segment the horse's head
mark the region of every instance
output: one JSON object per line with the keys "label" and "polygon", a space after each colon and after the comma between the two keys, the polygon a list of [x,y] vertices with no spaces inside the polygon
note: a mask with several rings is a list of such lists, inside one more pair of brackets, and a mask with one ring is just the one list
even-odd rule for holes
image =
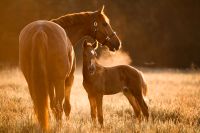
{"label": "horse's head", "polygon": [[86,39],[83,44],[83,63],[84,67],[86,67],[90,74],[93,75],[95,73],[96,67],[96,57],[97,55],[95,51],[98,46],[97,42],[93,43],[95,44],[88,43],[87,44]]}
{"label": "horse's head", "polygon": [[95,15],[92,22],[92,27],[93,27],[92,29],[91,36],[101,44],[108,47],[110,51],[115,51],[119,49],[120,49],[121,45],[121,42],[119,38],[116,33],[117,32],[114,32],[110,24],[108,17],[105,15],[104,10],[104,5],[101,10],[96,11],[94,14]]}

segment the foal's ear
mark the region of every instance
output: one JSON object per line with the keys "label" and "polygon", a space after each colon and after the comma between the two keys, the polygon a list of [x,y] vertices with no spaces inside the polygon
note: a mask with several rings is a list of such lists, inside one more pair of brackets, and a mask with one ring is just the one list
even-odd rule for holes
{"label": "foal's ear", "polygon": [[83,44],[83,48],[86,48],[87,46],[87,40],[84,40]]}
{"label": "foal's ear", "polygon": [[96,40],[92,45],[92,47],[96,50],[98,47],[98,42]]}

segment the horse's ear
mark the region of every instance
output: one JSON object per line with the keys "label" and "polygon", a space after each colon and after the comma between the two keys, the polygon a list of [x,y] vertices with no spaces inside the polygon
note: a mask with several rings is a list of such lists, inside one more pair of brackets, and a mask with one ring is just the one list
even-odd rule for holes
{"label": "horse's ear", "polygon": [[104,12],[104,4],[101,9],[99,11],[100,14],[103,14]]}
{"label": "horse's ear", "polygon": [[96,50],[98,47],[98,42],[96,40],[92,45],[92,47]]}
{"label": "horse's ear", "polygon": [[87,40],[84,40],[83,44],[83,48],[86,48],[87,46]]}
{"label": "horse's ear", "polygon": [[101,13],[104,13],[104,6],[103,4],[101,11]]}

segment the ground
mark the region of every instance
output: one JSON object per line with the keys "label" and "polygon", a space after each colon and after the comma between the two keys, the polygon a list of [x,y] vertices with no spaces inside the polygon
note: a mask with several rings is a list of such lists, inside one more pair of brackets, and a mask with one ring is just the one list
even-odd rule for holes
{"label": "ground", "polygon": [[[71,94],[71,104],[72,108],[69,120],[66,120],[63,114],[63,127],[61,132],[114,132],[127,132],[162,133],[196,133],[200,132],[200,71],[196,70],[182,70],[160,69],[141,69],[148,84],[148,92],[150,115],[149,122],[143,121],[140,125],[136,120],[133,110],[127,100],[122,93],[104,97],[103,102],[104,122],[104,128],[100,128],[100,126],[92,124],[90,116],[90,109],[87,94],[83,88],[82,83],[82,75],[80,70],[76,70],[75,79]],[[0,133],[9,132],[38,132],[39,128],[33,111],[32,103],[27,86],[26,82],[21,72],[18,68],[2,68],[0,71]],[[51,119],[50,117],[51,132],[55,132],[56,128],[56,123],[50,112]]]}

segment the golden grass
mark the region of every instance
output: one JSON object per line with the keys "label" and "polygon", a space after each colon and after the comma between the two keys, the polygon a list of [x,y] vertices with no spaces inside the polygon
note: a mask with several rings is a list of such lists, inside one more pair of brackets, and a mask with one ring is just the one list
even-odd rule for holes
{"label": "golden grass", "polygon": [[[69,120],[66,121],[63,114],[63,127],[61,132],[114,132],[141,132],[152,133],[156,132],[161,133],[167,133],[171,132],[176,133],[180,132],[183,133],[194,133],[200,132],[200,71],[192,71],[188,70],[184,71],[181,70],[143,69],[146,80],[148,84],[148,96],[150,100],[149,106],[150,110],[150,118],[149,122],[143,121],[140,126],[135,119],[133,111],[126,98],[122,94],[118,94],[110,96],[105,96],[103,105],[104,113],[104,128],[100,129],[99,125],[93,125],[90,118],[90,108],[86,93],[82,86],[82,78],[81,71],[77,71],[75,75],[75,81],[72,89],[71,100],[72,109]],[[10,69],[4,69],[0,71],[0,132],[38,132],[39,130],[33,111],[32,103],[25,80],[22,75],[22,74],[18,68],[14,68]],[[56,132],[56,124],[54,118],[51,116],[51,132]]]}

